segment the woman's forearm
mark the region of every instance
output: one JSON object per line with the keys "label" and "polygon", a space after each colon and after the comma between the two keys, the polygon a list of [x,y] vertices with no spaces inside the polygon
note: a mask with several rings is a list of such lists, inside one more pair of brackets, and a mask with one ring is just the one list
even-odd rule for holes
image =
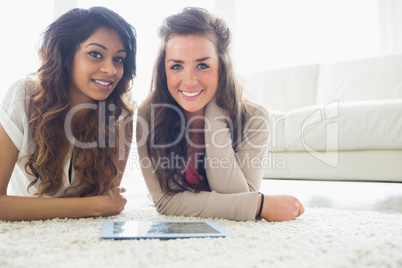
{"label": "woman's forearm", "polygon": [[36,197],[30,197],[10,196],[2,195],[0,198],[0,220],[9,220],[13,221],[20,220],[41,220],[57,218],[77,218],[95,216],[106,216],[120,213],[124,206],[126,201],[123,197],[119,196],[112,197],[108,196],[100,196],[76,198],[58,198]]}

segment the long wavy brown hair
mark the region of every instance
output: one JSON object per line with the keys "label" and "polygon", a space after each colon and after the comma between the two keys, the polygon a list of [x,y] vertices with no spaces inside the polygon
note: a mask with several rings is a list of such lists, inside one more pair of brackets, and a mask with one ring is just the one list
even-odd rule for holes
{"label": "long wavy brown hair", "polygon": [[[85,148],[81,146],[73,146],[73,160],[72,165],[78,181],[65,191],[72,190],[74,196],[91,196],[100,194],[100,188],[110,192],[115,183],[114,179],[118,173],[114,158],[119,151],[119,135],[126,135],[126,140],[132,141],[132,125],[133,105],[124,97],[131,87],[131,82],[136,73],[136,36],[135,29],[116,13],[104,7],[93,7],[89,9],[74,9],[66,13],[50,25],[43,34],[42,42],[39,53],[42,64],[35,75],[36,79],[27,79],[26,83],[34,86],[29,105],[29,123],[33,130],[33,149],[25,166],[26,172],[35,176],[35,180],[29,185],[27,190],[39,181],[39,187],[35,195],[52,195],[58,192],[63,184],[63,171],[67,161],[66,156],[71,149],[72,145],[65,132],[65,119],[71,109],[69,101],[70,77],[74,56],[81,43],[91,36],[99,27],[107,27],[113,29],[120,35],[127,53],[124,62],[124,72],[122,77],[111,94],[105,101],[97,103],[94,109],[89,109],[84,118],[78,120],[82,124],[74,124],[71,131],[77,141],[87,144],[94,142],[98,145]],[[124,120],[101,120],[110,117],[117,118],[124,118]],[[119,129],[124,129],[124,133],[119,133]]]}
{"label": "long wavy brown hair", "polygon": [[[183,110],[172,97],[168,90],[165,69],[166,42],[174,35],[202,35],[210,39],[215,45],[219,61],[219,76],[218,89],[215,97],[217,105],[229,112],[231,136],[234,144],[240,141],[246,120],[249,116],[249,107],[247,103],[242,97],[242,88],[238,82],[233,68],[230,53],[231,34],[229,28],[223,20],[214,16],[205,9],[197,8],[185,8],[177,14],[167,17],[160,28],[158,33],[161,40],[161,46],[155,63],[150,93],[144,103],[146,120],[152,125],[152,130],[147,138],[147,147],[149,155],[154,162],[166,157],[176,162],[170,164],[170,169],[160,165],[155,168],[155,174],[164,193],[170,195],[187,190],[182,184],[183,177],[182,172],[183,168],[182,159],[187,159],[187,146],[185,138],[179,138],[183,131],[182,119],[184,114]],[[152,144],[163,145],[169,144],[169,146],[152,146]],[[203,187],[200,183],[196,191]]]}

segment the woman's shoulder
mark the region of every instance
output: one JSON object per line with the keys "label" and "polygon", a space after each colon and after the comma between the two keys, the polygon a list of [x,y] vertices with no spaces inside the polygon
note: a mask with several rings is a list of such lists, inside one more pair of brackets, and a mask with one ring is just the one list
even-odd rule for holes
{"label": "woman's shoulder", "polygon": [[139,105],[138,104],[137,115],[140,116],[150,119],[151,114],[155,113],[153,116],[164,110],[160,110],[161,108],[174,109],[179,109],[174,106],[174,105],[167,103],[163,104],[153,103],[153,100],[149,95],[145,100],[141,101]]}
{"label": "woman's shoulder", "polygon": [[[242,102],[241,108],[246,110],[244,110],[249,117],[254,116],[269,118],[268,117],[269,114],[267,109],[261,104],[252,101],[247,99],[243,99]],[[217,106],[216,99],[214,98],[207,104],[206,108],[206,112],[205,114],[207,118],[215,117],[220,116],[226,116],[230,113],[228,111],[218,105]]]}
{"label": "woman's shoulder", "polygon": [[31,96],[37,83],[37,81],[33,78],[24,78],[26,79],[21,79],[13,83],[9,88],[6,94],[6,98],[9,99],[29,99]]}
{"label": "woman's shoulder", "polygon": [[1,104],[2,108],[6,111],[10,109],[10,107],[23,105],[23,108],[27,102],[28,103],[31,98],[33,92],[35,87],[36,82],[34,80],[30,79],[22,79],[13,83],[9,88],[4,96]]}
{"label": "woman's shoulder", "polygon": [[262,116],[268,118],[269,113],[265,106],[262,105],[262,104],[248,100],[247,99],[247,104],[249,108],[250,112],[251,115],[256,116]]}

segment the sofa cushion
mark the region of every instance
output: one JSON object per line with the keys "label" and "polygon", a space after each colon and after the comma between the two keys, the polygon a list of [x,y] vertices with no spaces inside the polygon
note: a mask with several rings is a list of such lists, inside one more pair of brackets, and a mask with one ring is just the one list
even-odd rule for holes
{"label": "sofa cushion", "polygon": [[269,149],[269,151],[286,151],[285,142],[285,122],[287,118],[287,116],[285,112],[269,109],[271,110],[267,110],[267,112],[269,119],[270,134],[268,143]]}
{"label": "sofa cushion", "polygon": [[341,101],[350,101],[373,100],[391,99],[402,98],[402,81],[401,77],[402,63],[402,54],[387,55],[339,62],[320,64],[317,85],[316,104],[325,104],[336,100]]}
{"label": "sofa cushion", "polygon": [[243,85],[246,91],[253,101],[259,102],[268,109],[278,110],[286,112],[300,107],[313,105],[315,104],[315,100],[318,64],[311,64],[268,71],[250,74],[243,76]]}
{"label": "sofa cushion", "polygon": [[[321,152],[343,150],[402,149],[402,99],[393,99],[395,100],[375,101],[347,102],[334,102],[327,105],[316,105],[290,111],[284,121],[284,138],[286,151],[317,151]],[[280,151],[280,149],[270,148],[273,151]]]}

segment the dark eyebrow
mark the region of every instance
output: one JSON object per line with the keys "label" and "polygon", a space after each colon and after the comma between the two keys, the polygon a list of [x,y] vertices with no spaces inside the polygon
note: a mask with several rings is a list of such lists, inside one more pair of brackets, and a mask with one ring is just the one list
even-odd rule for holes
{"label": "dark eyebrow", "polygon": [[[205,58],[196,59],[195,61],[197,62],[201,62],[212,58],[208,57],[203,57]],[[181,60],[180,60],[171,59],[167,60],[167,62],[172,61],[176,63],[183,63],[183,61]]]}
{"label": "dark eyebrow", "polygon": [[208,57],[205,57],[203,58],[197,59],[196,62],[201,62],[212,58]]}
{"label": "dark eyebrow", "polygon": [[184,62],[180,60],[170,59],[168,60],[167,61],[167,62],[172,61],[176,63],[182,63]]}
{"label": "dark eyebrow", "polygon": [[[92,45],[98,46],[99,47],[105,50],[108,50],[106,47],[100,44],[96,43],[91,43],[86,46],[87,47],[88,47]],[[120,49],[122,50],[118,50],[117,53],[123,52],[126,53],[126,50],[124,49]]]}
{"label": "dark eyebrow", "polygon": [[108,49],[104,46],[100,44],[96,43],[91,43],[86,46],[87,47],[88,47],[92,45],[98,46],[105,50],[106,50]]}

